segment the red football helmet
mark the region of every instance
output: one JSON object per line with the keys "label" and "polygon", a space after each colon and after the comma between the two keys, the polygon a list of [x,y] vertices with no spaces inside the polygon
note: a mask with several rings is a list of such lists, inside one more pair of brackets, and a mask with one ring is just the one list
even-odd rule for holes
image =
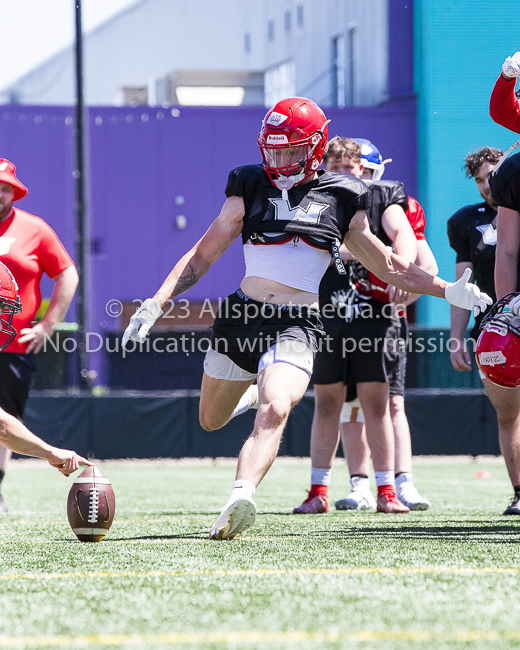
{"label": "red football helmet", "polygon": [[4,264],[0,262],[0,307],[1,311],[0,322],[0,335],[6,335],[7,337],[4,341],[4,336],[1,336],[0,347],[0,351],[4,350],[12,341],[17,333],[16,329],[12,326],[13,315],[22,311],[22,307],[18,293],[18,286],[14,277],[11,272]]}
{"label": "red football helmet", "polygon": [[497,301],[482,321],[480,326],[481,332],[476,347],[476,359],[479,368],[486,378],[498,386],[509,388],[520,388],[520,317],[513,315],[508,306],[511,299],[518,294],[510,293]]}
{"label": "red football helmet", "polygon": [[299,96],[279,101],[265,116],[257,141],[262,153],[264,167],[272,183],[280,190],[288,190],[313,175],[321,164],[328,140],[328,121],[320,107],[311,100]]}

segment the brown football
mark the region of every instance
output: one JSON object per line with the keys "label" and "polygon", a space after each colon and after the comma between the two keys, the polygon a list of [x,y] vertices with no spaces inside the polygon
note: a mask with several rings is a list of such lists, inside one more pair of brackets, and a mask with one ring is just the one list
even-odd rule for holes
{"label": "brown football", "polygon": [[67,513],[69,522],[73,531],[79,540],[83,542],[100,542],[108,532],[113,521],[115,510],[115,495],[109,479],[95,466],[89,466],[76,478],[69,492],[67,507]]}

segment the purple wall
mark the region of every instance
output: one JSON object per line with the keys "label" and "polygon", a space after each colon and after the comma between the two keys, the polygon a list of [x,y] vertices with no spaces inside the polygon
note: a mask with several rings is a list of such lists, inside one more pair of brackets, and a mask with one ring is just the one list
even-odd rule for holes
{"label": "purple wall", "polygon": [[[256,138],[265,109],[261,107],[155,109],[147,107],[90,108],[89,137],[90,200],[89,209],[93,244],[92,267],[92,308],[91,325],[94,331],[117,328],[119,319],[106,315],[105,305],[110,300],[144,299],[153,293],[178,259],[205,231],[222,206],[228,172],[237,165],[260,161]],[[54,229],[75,258],[74,170],[72,108],[15,106],[0,106],[0,157],[8,158],[16,164],[19,177],[29,188],[29,195],[18,203],[19,207],[43,217]],[[411,196],[416,193],[415,102],[411,99],[376,107],[337,109],[326,109],[331,121],[329,134],[369,138],[379,147],[384,157],[395,159],[387,168],[386,177],[403,180]],[[240,245],[237,241],[187,296],[193,299],[216,298],[232,292],[239,284],[243,271],[243,260]],[[182,232],[175,228],[175,216],[183,214],[188,225]],[[50,295],[52,285],[47,279],[43,288],[45,297]],[[176,197],[183,197],[183,205],[176,204]]]}

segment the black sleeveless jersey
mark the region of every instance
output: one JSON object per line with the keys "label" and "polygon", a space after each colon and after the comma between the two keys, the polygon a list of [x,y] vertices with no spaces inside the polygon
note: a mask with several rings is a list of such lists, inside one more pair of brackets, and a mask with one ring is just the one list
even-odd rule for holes
{"label": "black sleeveless jersey", "polygon": [[291,188],[288,192],[288,200],[282,199],[282,192],[272,184],[262,165],[258,164],[238,167],[230,172],[225,192],[227,197],[238,196],[243,198],[245,207],[244,224],[242,239],[244,243],[250,240],[255,244],[283,242],[297,235],[313,244],[328,250],[337,242],[342,242],[353,217],[358,210],[366,210],[369,206],[369,193],[365,184],[356,178],[319,170],[317,179]]}
{"label": "black sleeveless jersey", "polygon": [[[371,291],[364,292],[359,290],[361,285],[370,285],[368,270],[356,261],[345,263],[347,271],[347,276],[339,276],[332,267],[328,268],[321,282],[319,290],[320,304],[337,304],[338,295],[348,296],[348,302],[357,303],[361,301],[367,302],[371,300]],[[382,219],[383,214],[390,205],[396,204],[401,206],[405,212],[408,208],[408,198],[403,183],[396,181],[368,181],[364,181],[368,187],[371,205],[366,212],[371,231],[387,246],[391,246],[392,242],[383,228]]]}
{"label": "black sleeveless jersey", "polygon": [[520,153],[508,157],[501,165],[496,172],[492,172],[489,178],[489,184],[493,198],[496,202],[498,206],[505,207],[516,211],[520,211]]}

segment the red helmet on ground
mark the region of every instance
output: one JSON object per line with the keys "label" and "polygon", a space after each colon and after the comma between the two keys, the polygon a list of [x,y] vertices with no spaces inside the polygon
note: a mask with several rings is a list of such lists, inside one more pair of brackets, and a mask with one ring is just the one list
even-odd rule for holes
{"label": "red helmet on ground", "polygon": [[476,347],[476,358],[479,368],[486,378],[498,386],[509,388],[520,388],[520,317],[513,315],[508,306],[511,299],[518,294],[510,293],[497,301],[490,311],[484,318],[480,326],[481,332]]}
{"label": "red helmet on ground", "polygon": [[17,333],[16,329],[12,326],[13,315],[22,311],[22,307],[18,293],[18,286],[14,277],[11,272],[4,264],[0,262],[0,309],[2,310],[0,318],[0,351],[4,350],[12,341]]}
{"label": "red helmet on ground", "polygon": [[313,175],[321,164],[328,140],[328,121],[320,107],[314,101],[300,97],[293,97],[278,102],[265,116],[257,141],[262,153],[264,167],[271,181],[278,189],[287,190]]}

